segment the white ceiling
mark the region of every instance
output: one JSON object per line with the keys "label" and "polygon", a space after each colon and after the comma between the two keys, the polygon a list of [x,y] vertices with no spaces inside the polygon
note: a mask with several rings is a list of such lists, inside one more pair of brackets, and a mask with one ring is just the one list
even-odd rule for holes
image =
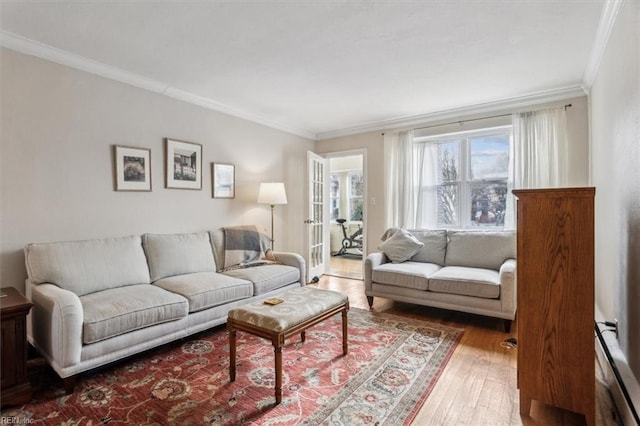
{"label": "white ceiling", "polygon": [[133,1],[105,2],[31,2],[2,0],[0,12],[3,45],[91,71],[315,139],[390,124],[443,111],[553,93],[568,93],[582,87],[605,0],[417,1],[242,1],[153,2]]}

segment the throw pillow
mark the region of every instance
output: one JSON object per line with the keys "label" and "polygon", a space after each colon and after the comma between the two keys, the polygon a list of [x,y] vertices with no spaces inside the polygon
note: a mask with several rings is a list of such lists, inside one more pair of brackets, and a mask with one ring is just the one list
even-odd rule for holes
{"label": "throw pillow", "polygon": [[417,253],[425,244],[417,240],[410,232],[400,229],[383,242],[378,248],[394,263],[400,263],[409,259]]}

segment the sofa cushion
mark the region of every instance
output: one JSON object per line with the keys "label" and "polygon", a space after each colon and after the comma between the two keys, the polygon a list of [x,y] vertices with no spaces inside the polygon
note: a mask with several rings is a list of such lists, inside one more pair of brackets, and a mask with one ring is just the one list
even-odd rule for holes
{"label": "sofa cushion", "polygon": [[428,290],[434,292],[445,293],[493,299],[500,297],[500,287],[499,274],[496,270],[477,268],[472,268],[451,266],[442,268],[430,276]]}
{"label": "sofa cushion", "polygon": [[142,236],[143,246],[148,260],[151,279],[153,281],[170,276],[201,272],[216,272],[216,267],[208,232],[199,233],[173,234],[146,234]]}
{"label": "sofa cushion", "polygon": [[424,244],[423,247],[409,260],[417,262],[433,263],[444,266],[445,262],[445,257],[447,246],[447,230],[408,230],[416,239]]}
{"label": "sofa cushion", "polygon": [[181,295],[187,299],[189,303],[189,313],[194,312],[253,296],[253,284],[248,281],[213,272],[201,272],[199,273],[187,274],[163,278],[154,282],[153,284],[164,289]]}
{"label": "sofa cushion", "polygon": [[126,237],[50,243],[36,243],[27,245],[24,250],[26,267],[29,278],[33,283],[39,284],[48,282],[70,291],[80,296],[102,290],[119,287],[140,284],[148,284],[150,280],[148,267],[139,235]]}
{"label": "sofa cushion", "polygon": [[425,244],[419,241],[409,232],[402,229],[398,229],[378,247],[393,263],[400,263],[409,259],[419,251]]}
{"label": "sofa cushion", "polygon": [[445,266],[463,266],[498,270],[505,260],[511,258],[515,258],[515,231],[448,231],[448,242],[445,260]]}
{"label": "sofa cushion", "polygon": [[401,264],[387,263],[381,265],[375,268],[372,273],[372,278],[374,282],[384,284],[420,290],[428,290],[428,277],[440,269],[439,265],[428,263],[408,261]]}
{"label": "sofa cushion", "polygon": [[110,289],[86,295],[80,297],[84,315],[83,326],[83,344],[90,344],[135,330],[185,317],[188,312],[188,301],[183,297],[149,284],[144,284]]}
{"label": "sofa cushion", "polygon": [[295,282],[299,281],[300,277],[300,270],[294,267],[280,264],[271,264],[227,271],[223,274],[236,278],[249,281],[253,283],[255,296],[267,293],[271,291]]}

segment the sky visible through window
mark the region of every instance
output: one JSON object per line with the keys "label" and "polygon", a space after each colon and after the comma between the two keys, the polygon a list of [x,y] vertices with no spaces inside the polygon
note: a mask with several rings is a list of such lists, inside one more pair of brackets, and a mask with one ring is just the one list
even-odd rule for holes
{"label": "sky visible through window", "polygon": [[470,171],[472,180],[501,179],[508,177],[509,155],[509,135],[501,135],[495,136],[479,137],[471,139],[471,143],[470,147],[471,153],[471,164]]}

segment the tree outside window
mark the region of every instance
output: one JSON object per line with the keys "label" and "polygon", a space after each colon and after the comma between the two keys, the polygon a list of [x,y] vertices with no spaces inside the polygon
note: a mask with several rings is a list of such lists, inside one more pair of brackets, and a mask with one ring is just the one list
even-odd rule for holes
{"label": "tree outside window", "polygon": [[508,170],[511,135],[511,128],[496,130],[492,132],[482,131],[469,133],[465,135],[428,142],[437,144],[437,185],[436,189],[437,209],[437,223],[440,228],[458,227],[462,228],[477,227],[503,227],[506,207]]}
{"label": "tree outside window", "polygon": [[362,172],[358,171],[356,172],[350,172],[348,176],[349,188],[349,203],[350,221],[363,221],[363,199],[364,187]]}
{"label": "tree outside window", "polygon": [[339,176],[331,173],[330,180],[330,220],[333,221],[337,220],[339,217],[340,193],[340,185]]}
{"label": "tree outside window", "polygon": [[472,226],[504,226],[504,219],[506,207],[507,185],[509,162],[510,134],[502,134],[468,138],[470,164],[469,174],[471,205],[471,213],[470,222]]}

